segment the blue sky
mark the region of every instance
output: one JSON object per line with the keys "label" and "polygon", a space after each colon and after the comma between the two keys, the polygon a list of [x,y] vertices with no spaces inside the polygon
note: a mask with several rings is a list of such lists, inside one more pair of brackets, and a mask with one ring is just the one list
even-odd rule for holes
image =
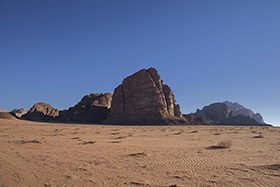
{"label": "blue sky", "polygon": [[0,77],[2,84],[0,95],[0,109],[7,110],[23,107],[28,109],[36,102],[46,102],[59,109],[64,109],[74,105],[85,95],[90,93],[111,92],[118,86],[125,77],[143,68],[155,67],[166,84],[170,85],[183,112],[188,113],[211,103],[226,100],[237,102],[262,114],[266,122],[276,125],[280,125],[280,17],[280,0],[237,0],[233,1],[217,0],[125,0],[102,0],[74,1],[68,0],[26,1],[0,0]]}

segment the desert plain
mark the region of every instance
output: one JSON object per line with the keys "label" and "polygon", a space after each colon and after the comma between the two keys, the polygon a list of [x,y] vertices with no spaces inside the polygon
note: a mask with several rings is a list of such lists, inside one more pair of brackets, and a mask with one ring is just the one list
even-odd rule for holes
{"label": "desert plain", "polygon": [[[280,186],[280,127],[252,126],[194,126],[147,126],[74,124],[66,123],[44,123],[27,121],[16,119],[0,119],[0,186],[14,187],[19,186],[141,186],[157,186],[161,187],[176,186]],[[229,142],[227,148],[218,147],[220,142]]]}

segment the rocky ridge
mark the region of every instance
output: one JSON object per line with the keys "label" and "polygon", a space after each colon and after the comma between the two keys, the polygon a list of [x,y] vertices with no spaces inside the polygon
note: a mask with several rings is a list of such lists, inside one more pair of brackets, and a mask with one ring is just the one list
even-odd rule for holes
{"label": "rocky ridge", "polygon": [[268,125],[266,124],[257,122],[255,119],[249,116],[241,115],[233,110],[227,105],[224,103],[214,103],[207,106],[206,106],[201,110],[197,109],[196,113],[191,114],[197,117],[201,117],[208,121],[209,124],[220,125],[256,125],[254,126]]}
{"label": "rocky ridge", "polygon": [[139,125],[143,124],[156,125],[173,125],[177,124],[182,125],[188,124],[195,125],[266,125],[261,115],[237,103],[226,101],[222,103],[214,103],[206,106],[201,110],[198,109],[195,113],[182,115],[179,104],[176,103],[175,97],[171,89],[168,85],[164,84],[156,69],[151,68],[147,69],[143,69],[124,79],[120,85],[114,90],[114,94],[110,93],[94,93],[83,97],[80,102],[66,110],[60,111],[45,103],[37,103],[26,113],[25,109],[15,109],[10,113],[4,112],[2,116],[16,115],[19,118],[36,121],[48,121],[71,122],[91,123],[114,124],[124,124]]}

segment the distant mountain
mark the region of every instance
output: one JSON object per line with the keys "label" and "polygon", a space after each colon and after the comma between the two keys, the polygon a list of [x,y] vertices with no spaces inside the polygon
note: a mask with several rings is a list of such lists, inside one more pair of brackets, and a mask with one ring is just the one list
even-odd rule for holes
{"label": "distant mountain", "polygon": [[236,101],[235,103],[227,101],[222,102],[227,105],[230,109],[234,111],[236,115],[240,114],[241,115],[248,116],[254,119],[259,123],[263,123],[263,124],[265,123],[262,116],[261,117],[260,113],[255,113],[251,110],[247,108],[246,108],[238,103]]}
{"label": "distant mountain", "polygon": [[23,108],[19,109],[17,108],[11,111],[11,113],[12,113],[18,117],[21,118],[21,116],[27,113],[27,111]]}
{"label": "distant mountain", "polygon": [[195,116],[196,118],[201,117],[206,121],[204,123],[208,121],[208,123],[212,124],[223,125],[252,125],[259,126],[266,125],[268,124],[262,123],[261,123],[257,121],[249,115],[239,114],[239,112],[244,111],[245,108],[241,105],[236,105],[235,103],[232,107],[236,110],[238,110],[236,112],[226,104],[224,103],[214,103],[204,107],[203,108],[202,110],[197,109],[197,111],[191,115]]}

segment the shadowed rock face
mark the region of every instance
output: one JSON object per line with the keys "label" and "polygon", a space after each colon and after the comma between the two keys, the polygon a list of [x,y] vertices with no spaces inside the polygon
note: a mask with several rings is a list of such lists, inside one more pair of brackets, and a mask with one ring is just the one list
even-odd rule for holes
{"label": "shadowed rock face", "polygon": [[154,67],[147,70],[143,69],[132,75],[124,79],[121,85],[116,88],[113,95],[112,104],[108,118],[104,123],[117,124],[182,124],[187,123],[180,112],[180,106],[176,102],[175,98],[169,86],[163,84],[161,78]]}
{"label": "shadowed rock face", "polygon": [[24,119],[36,121],[48,121],[53,120],[60,115],[58,109],[53,108],[51,105],[41,102],[34,105],[33,106],[25,115],[22,115],[22,119]]}
{"label": "shadowed rock face", "polygon": [[105,93],[105,94],[94,93],[89,95],[84,96],[80,102],[73,107],[71,107],[67,110],[63,111],[60,111],[60,115],[58,119],[59,121],[74,122],[95,123],[99,123],[107,118],[109,111],[110,106],[111,108],[112,95],[114,94],[110,93]]}
{"label": "shadowed rock face", "polygon": [[235,102],[235,103],[227,101],[222,102],[225,104],[234,111],[236,115],[240,114],[238,115],[248,116],[254,119],[259,123],[264,123],[263,117],[258,113],[255,113],[251,110],[247,108],[246,108],[238,103]]}

